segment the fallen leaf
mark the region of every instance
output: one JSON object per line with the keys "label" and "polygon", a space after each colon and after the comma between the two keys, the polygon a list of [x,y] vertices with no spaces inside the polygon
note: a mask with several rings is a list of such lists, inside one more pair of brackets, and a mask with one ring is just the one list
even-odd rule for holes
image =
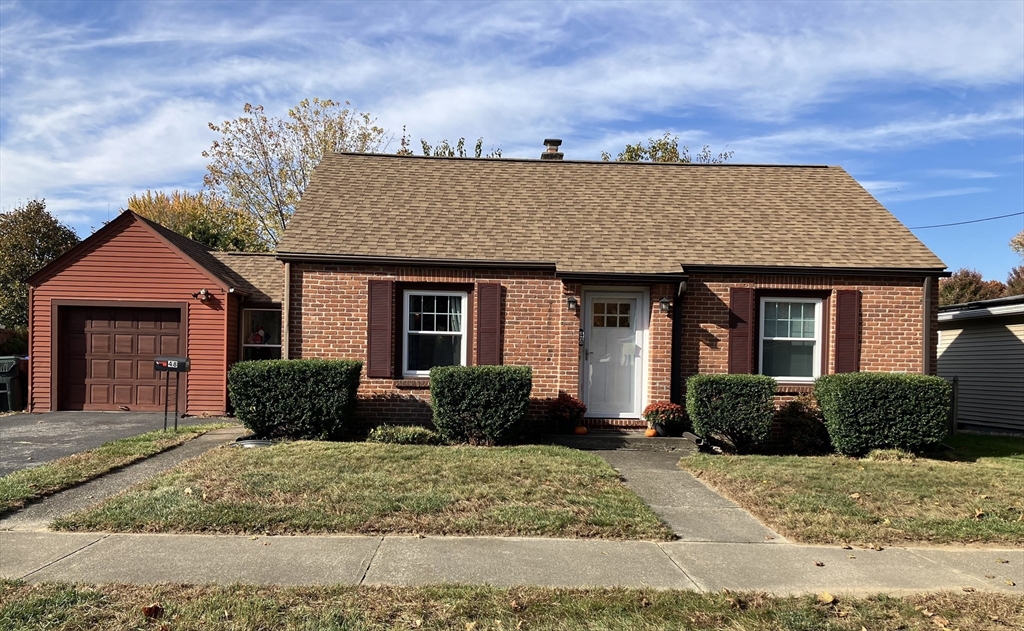
{"label": "fallen leaf", "polygon": [[976,510],[974,518],[976,519],[980,519],[984,517],[985,516],[985,512],[980,509],[976,509]]}
{"label": "fallen leaf", "polygon": [[1015,582],[1009,579],[1008,578],[1005,582],[1009,585],[1011,586],[1015,586],[1016,584]]}
{"label": "fallen leaf", "polygon": [[184,494],[188,495],[192,495],[193,491],[191,487],[188,487],[183,490]]}
{"label": "fallen leaf", "polygon": [[847,558],[851,559],[855,559],[856,557],[855,555],[851,554],[847,556],[849,557]]}
{"label": "fallen leaf", "polygon": [[164,610],[162,606],[158,602],[150,605],[142,607],[142,612],[145,617],[151,619],[157,619],[163,616]]}
{"label": "fallen leaf", "polygon": [[413,622],[413,626],[417,628],[421,627],[422,625],[422,620],[420,619],[415,619]]}
{"label": "fallen leaf", "polygon": [[250,537],[250,540],[257,540],[258,538],[258,536],[256,535],[254,535]]}
{"label": "fallen leaf", "polygon": [[646,597],[642,597],[640,602],[640,606],[646,608],[651,606],[650,602]]}
{"label": "fallen leaf", "polygon": [[995,575],[985,575],[985,578],[992,579],[996,578]]}
{"label": "fallen leaf", "polygon": [[824,567],[825,564],[823,562],[817,561],[816,560],[815,565],[819,567]]}
{"label": "fallen leaf", "polygon": [[855,493],[857,492],[850,494],[849,497],[856,500],[859,500],[861,496],[860,493]]}
{"label": "fallen leaf", "polygon": [[828,592],[823,592],[818,595],[817,599],[820,603],[828,605],[836,602],[836,598]]}
{"label": "fallen leaf", "polygon": [[990,614],[989,616],[990,620],[996,622],[1000,621],[1000,618],[996,615],[994,615]]}
{"label": "fallen leaf", "polygon": [[928,609],[924,608],[925,609],[921,609],[921,613],[926,617],[931,617],[935,615],[934,612],[929,611]]}
{"label": "fallen leaf", "polygon": [[939,615],[935,615],[931,619],[933,623],[941,628],[946,628],[949,623],[949,621],[943,617]]}
{"label": "fallen leaf", "polygon": [[845,544],[841,546],[841,549],[847,550],[851,550],[853,549],[852,546],[848,545],[849,544]]}
{"label": "fallen leaf", "polygon": [[877,544],[872,545],[872,549],[876,551],[881,551],[885,549],[881,546]]}
{"label": "fallen leaf", "polygon": [[521,611],[524,609],[523,605],[518,602],[518,601],[513,599],[510,604],[512,611],[516,612]]}
{"label": "fallen leaf", "polygon": [[891,521],[888,517],[883,520],[883,524],[887,525],[891,525]]}
{"label": "fallen leaf", "polygon": [[982,499],[987,499],[991,496],[984,494],[983,494],[979,497]]}
{"label": "fallen leaf", "polygon": [[465,626],[466,631],[475,631],[477,624],[476,622],[467,622]]}
{"label": "fallen leaf", "polygon": [[773,540],[776,538],[772,536],[765,536],[765,539],[768,540]]}
{"label": "fallen leaf", "polygon": [[1004,564],[1008,564],[1009,562],[1010,561],[1001,558],[997,558],[996,561],[996,563]]}
{"label": "fallen leaf", "polygon": [[961,589],[965,592],[971,593],[976,591],[975,588],[971,587],[964,587]]}

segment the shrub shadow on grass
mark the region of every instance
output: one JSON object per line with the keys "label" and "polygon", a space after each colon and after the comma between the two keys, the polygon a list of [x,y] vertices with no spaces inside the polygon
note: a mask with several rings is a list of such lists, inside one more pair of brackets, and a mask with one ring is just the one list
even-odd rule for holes
{"label": "shrub shadow on grass", "polygon": [[972,434],[960,433],[948,436],[940,444],[922,452],[922,455],[928,458],[953,462],[975,462],[983,458],[1010,458],[1019,462],[1024,469],[1024,436],[1020,436],[985,434]]}

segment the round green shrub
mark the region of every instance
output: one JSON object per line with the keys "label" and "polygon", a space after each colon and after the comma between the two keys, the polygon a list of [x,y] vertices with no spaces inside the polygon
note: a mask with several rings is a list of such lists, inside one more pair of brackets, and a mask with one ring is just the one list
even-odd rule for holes
{"label": "round green shrub", "polygon": [[508,444],[520,438],[524,432],[532,383],[532,369],[527,366],[449,366],[433,368],[430,373],[430,390],[434,424],[443,440],[453,443],[464,442],[475,445],[493,445]]}
{"label": "round green shrub", "polygon": [[831,440],[837,451],[846,455],[860,456],[876,449],[898,449],[908,451],[918,451],[927,446],[941,442],[948,434],[948,419],[952,390],[951,385],[940,377],[898,373],[845,373],[821,376],[815,383],[815,396],[822,410]]}
{"label": "round green shrub", "polygon": [[690,377],[687,381],[686,409],[696,434],[707,440],[717,435],[726,438],[737,452],[743,453],[765,442],[769,435],[774,415],[775,380],[768,376],[744,374],[703,374]]}

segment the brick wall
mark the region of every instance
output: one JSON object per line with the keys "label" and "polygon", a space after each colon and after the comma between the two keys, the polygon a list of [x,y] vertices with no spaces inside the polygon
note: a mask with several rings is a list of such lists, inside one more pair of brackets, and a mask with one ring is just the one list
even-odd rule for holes
{"label": "brick wall", "polygon": [[[790,291],[801,290],[830,292],[831,296],[825,299],[827,335],[824,341],[827,371],[834,372],[835,291],[842,289],[859,290],[861,295],[860,344],[860,371],[921,372],[924,354],[923,340],[924,308],[923,280],[919,278],[872,278],[841,276],[816,276],[710,275],[689,278],[687,294],[681,299],[682,337],[679,359],[681,381],[696,373],[728,373],[728,355],[729,288],[736,286],[757,288],[759,297],[770,294],[772,290]],[[930,313],[932,333],[929,343],[932,358],[937,344],[937,298],[934,291]],[[795,393],[810,391],[807,387],[788,387],[784,392]]]}
{"label": "brick wall", "polygon": [[[564,282],[548,271],[487,269],[463,270],[297,263],[291,264],[289,356],[366,360],[367,316],[367,283],[373,278],[412,283],[501,283],[503,290],[503,363],[510,365],[530,365],[534,370],[533,415],[539,417],[544,401],[563,391],[580,397],[579,314],[566,309],[566,296],[575,295],[582,305],[582,283]],[[862,296],[861,339],[861,370],[920,372],[923,358],[923,293],[921,279],[884,278],[704,275],[690,278],[687,294],[674,299],[675,284],[659,284],[644,286],[650,291],[646,386],[646,402],[670,400],[674,358],[678,366],[677,392],[681,398],[685,379],[694,373],[727,373],[728,345],[729,287],[744,286],[766,290],[816,290],[832,293],[837,289],[858,289]],[[401,422],[428,423],[430,418],[429,393],[425,380],[364,379],[360,387],[359,413],[362,423]],[[588,423],[591,427],[638,426],[635,420],[594,420]],[[937,342],[937,304],[933,300],[931,353]],[[679,342],[675,359],[672,355],[673,317],[682,318],[677,327]],[[827,308],[828,332],[835,331],[834,297]],[[675,300],[671,313],[661,313],[658,302],[664,297]],[[826,341],[829,372],[834,364],[834,343]],[[808,388],[789,388],[784,397]]]}

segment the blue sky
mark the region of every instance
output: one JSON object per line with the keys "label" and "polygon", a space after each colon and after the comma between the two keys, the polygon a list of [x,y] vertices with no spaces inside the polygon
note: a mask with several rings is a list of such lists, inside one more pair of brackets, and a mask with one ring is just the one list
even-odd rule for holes
{"label": "blue sky", "polygon": [[[839,164],[853,175],[910,228],[1024,211],[1024,2],[904,3],[463,3],[77,3],[0,1],[0,207],[8,210],[33,197],[46,197],[49,208],[84,235],[123,206],[130,194],[148,189],[201,188],[205,162],[200,153],[216,138],[206,124],[240,116],[243,103],[261,104],[277,116],[306,96],[347,100],[373,115],[398,138],[404,124],[415,140],[484,136],[486,146],[500,146],[506,156],[538,157],[544,137],[562,137],[567,158],[595,159],[628,143],[670,131],[688,145],[734,150],[734,162]],[[968,266],[1000,281],[1019,260],[1006,244],[1024,225],[1022,216],[975,224],[914,231],[953,269]]]}

